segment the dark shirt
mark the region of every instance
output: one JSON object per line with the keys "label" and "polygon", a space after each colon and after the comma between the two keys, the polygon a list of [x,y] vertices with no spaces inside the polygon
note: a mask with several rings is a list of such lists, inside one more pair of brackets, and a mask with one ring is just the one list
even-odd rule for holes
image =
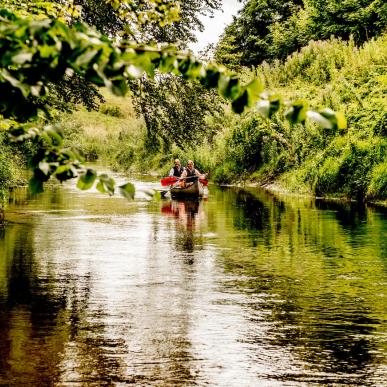
{"label": "dark shirt", "polygon": [[182,173],[184,170],[184,168],[182,167],[177,168],[176,166],[174,167],[173,168],[173,176],[178,177],[180,177]]}

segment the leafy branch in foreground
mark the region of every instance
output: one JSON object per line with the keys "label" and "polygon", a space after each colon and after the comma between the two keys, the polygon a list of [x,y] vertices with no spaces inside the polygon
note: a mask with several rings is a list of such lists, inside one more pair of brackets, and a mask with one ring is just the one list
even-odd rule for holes
{"label": "leafy branch in foreground", "polygon": [[[213,63],[204,64],[187,54],[180,53],[173,47],[153,47],[126,41],[115,44],[106,37],[85,25],[79,24],[69,27],[57,20],[33,20],[26,18],[21,18],[6,10],[0,10],[0,113],[4,118],[19,121],[26,121],[39,117],[39,104],[31,103],[36,99],[43,101],[49,98],[47,84],[58,82],[66,75],[75,73],[97,86],[105,86],[117,95],[124,95],[128,90],[128,80],[140,79],[144,74],[157,78],[159,72],[170,73],[181,76],[185,79],[200,82],[205,88],[217,90],[219,94],[230,101],[235,112],[242,113],[246,107],[257,106],[258,112],[269,118],[282,107],[288,105],[286,117],[292,123],[304,122],[308,117],[325,127],[342,129],[346,127],[345,119],[341,114],[328,110],[319,111],[309,111],[306,102],[284,103],[280,97],[264,93],[261,83],[256,79],[243,86],[236,75]],[[34,173],[30,187],[33,192],[40,192],[45,181],[54,176],[61,181],[77,177],[81,171],[79,187],[86,189],[92,186],[92,177],[80,167],[82,160],[76,153],[69,155],[68,151],[62,149],[59,132],[51,129],[32,129],[24,124],[9,133],[17,141],[24,141],[32,137],[37,141],[43,141],[37,163],[33,163]],[[114,186],[109,179],[101,176],[97,188],[110,194],[114,192]]]}

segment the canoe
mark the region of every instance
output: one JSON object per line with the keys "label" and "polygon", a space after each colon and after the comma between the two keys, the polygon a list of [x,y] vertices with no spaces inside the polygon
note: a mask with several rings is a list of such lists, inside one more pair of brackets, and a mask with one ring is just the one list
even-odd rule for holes
{"label": "canoe", "polygon": [[203,195],[203,185],[197,180],[193,182],[193,183],[186,187],[172,187],[170,191],[173,198],[195,198],[202,197]]}

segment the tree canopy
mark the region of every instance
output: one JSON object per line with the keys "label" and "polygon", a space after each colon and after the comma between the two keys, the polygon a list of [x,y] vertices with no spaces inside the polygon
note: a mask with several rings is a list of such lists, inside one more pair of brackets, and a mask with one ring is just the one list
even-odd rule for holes
{"label": "tree canopy", "polygon": [[244,2],[244,6],[232,23],[226,29],[215,50],[215,57],[217,61],[231,67],[240,66],[255,66],[265,61],[272,61],[276,59],[284,60],[288,55],[307,44],[309,40],[326,39],[333,35],[347,40],[352,35],[357,44],[360,44],[384,31],[387,25],[387,4],[381,0],[331,0],[327,1],[315,0],[293,0],[283,1],[249,0]]}

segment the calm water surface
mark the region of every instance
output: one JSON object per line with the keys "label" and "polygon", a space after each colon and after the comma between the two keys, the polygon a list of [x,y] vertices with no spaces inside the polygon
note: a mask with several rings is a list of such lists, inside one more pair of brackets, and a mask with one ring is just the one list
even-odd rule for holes
{"label": "calm water surface", "polygon": [[[94,191],[81,192],[68,185],[61,188],[52,188],[37,198],[31,198],[22,190],[12,194],[7,214],[9,225],[0,235],[0,386],[150,386],[196,385],[225,386],[277,386],[344,385],[375,386],[387,385],[387,223],[386,211],[352,205],[276,196],[260,191],[210,187],[209,198],[198,203],[170,201],[149,202],[141,191],[133,203],[119,197],[109,198]],[[157,183],[136,181],[139,190],[156,187]]]}

